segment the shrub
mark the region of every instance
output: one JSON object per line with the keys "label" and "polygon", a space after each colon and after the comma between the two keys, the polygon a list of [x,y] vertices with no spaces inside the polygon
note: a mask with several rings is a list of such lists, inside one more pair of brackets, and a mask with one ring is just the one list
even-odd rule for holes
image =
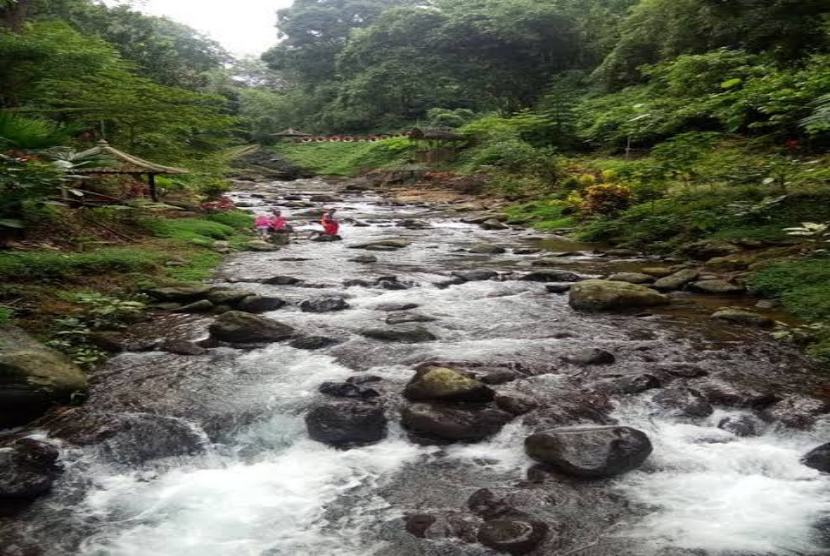
{"label": "shrub", "polygon": [[154,219],[147,219],[142,222],[142,226],[151,233],[158,237],[174,239],[200,245],[209,245],[214,240],[227,240],[235,234],[235,229],[228,225],[215,221],[193,218],[168,220]]}
{"label": "shrub", "polygon": [[751,276],[750,285],[752,290],[764,296],[780,300],[788,310],[800,317],[808,319],[830,319],[830,256],[824,255],[805,259],[774,264]]}
{"label": "shrub", "polygon": [[610,184],[599,184],[587,188],[582,195],[582,202],[580,208],[585,212],[592,215],[612,216],[625,210],[631,206],[633,197],[632,192],[630,189],[620,185]]}

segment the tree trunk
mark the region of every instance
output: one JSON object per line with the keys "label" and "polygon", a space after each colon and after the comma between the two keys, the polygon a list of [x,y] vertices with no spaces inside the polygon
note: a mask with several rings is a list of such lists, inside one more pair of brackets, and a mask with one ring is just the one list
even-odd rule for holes
{"label": "tree trunk", "polygon": [[4,2],[0,0],[0,22],[9,29],[15,32],[21,31],[25,22],[29,3],[29,0],[7,0]]}

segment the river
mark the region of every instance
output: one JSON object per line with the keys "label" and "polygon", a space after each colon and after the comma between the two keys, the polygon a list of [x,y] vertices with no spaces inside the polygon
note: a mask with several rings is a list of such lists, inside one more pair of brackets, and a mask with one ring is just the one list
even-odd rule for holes
{"label": "river", "polygon": [[[109,556],[480,556],[497,554],[469,537],[478,519],[467,510],[467,499],[487,487],[551,526],[546,542],[532,554],[566,556],[753,556],[830,554],[830,536],[824,533],[830,511],[830,478],[799,463],[802,455],[829,439],[825,421],[803,431],[759,420],[745,398],[762,399],[769,391],[782,398],[814,391],[821,383],[814,368],[763,332],[709,320],[710,305],[730,300],[679,296],[674,307],[638,315],[578,314],[568,307],[567,296],[548,293],[544,284],[513,279],[549,252],[515,255],[517,247],[581,251],[562,260],[562,268],[593,276],[641,263],[598,256],[564,240],[552,243],[527,230],[488,231],[459,221],[461,214],[446,204],[393,204],[372,192],[344,194],[339,215],[368,225],[344,225],[345,242],[315,243],[300,239],[278,252],[234,254],[225,264],[216,282],[287,300],[290,305],[266,315],[309,335],[335,338],[338,343],[312,352],[277,343],[250,350],[217,347],[202,355],[185,356],[153,351],[120,354],[96,375],[83,413],[130,424],[119,433],[81,447],[62,443],[64,471],[53,492],[16,517],[2,520],[0,532],[30,548],[14,554]],[[495,436],[481,443],[432,446],[412,442],[399,424],[402,391],[419,362],[446,361],[518,371],[521,379],[495,387],[499,392],[533,397],[541,407],[512,421]],[[522,443],[531,432],[556,424],[617,422],[647,432],[655,448],[642,468],[610,480],[577,482],[538,468],[524,453]],[[369,446],[340,451],[310,439],[304,415],[327,397],[317,391],[321,383],[369,374],[381,378],[374,385],[390,419],[387,439]],[[384,325],[380,304],[412,303],[435,321],[423,324],[438,340],[413,344],[383,342],[361,336],[360,330]],[[716,407],[712,415],[692,416],[652,399],[666,389],[689,386],[710,393]],[[585,402],[611,380],[644,375],[656,377],[664,388],[591,398],[593,406],[608,406],[603,416],[584,411]],[[195,340],[204,337],[209,318],[179,315],[161,318],[143,334],[175,334]],[[349,262],[365,252],[347,246],[384,238],[409,238],[410,247],[376,254],[377,263]],[[270,194],[318,194],[332,188],[324,181],[304,180],[261,187]],[[567,355],[586,347],[607,350],[617,357],[614,364],[584,367],[568,361]],[[296,307],[302,300],[343,295],[350,307],[335,313],[306,313]],[[501,278],[437,288],[452,271],[492,268]],[[749,416],[760,428],[758,436],[741,437],[716,427],[725,417]],[[434,522],[421,539],[406,531],[404,516],[428,515]],[[345,280],[374,280],[392,274],[406,289],[342,285]],[[279,274],[304,280],[296,286],[275,286],[249,281]],[[467,250],[482,241],[507,247],[505,254],[475,255]],[[409,219],[425,223],[425,227],[396,226]]]}

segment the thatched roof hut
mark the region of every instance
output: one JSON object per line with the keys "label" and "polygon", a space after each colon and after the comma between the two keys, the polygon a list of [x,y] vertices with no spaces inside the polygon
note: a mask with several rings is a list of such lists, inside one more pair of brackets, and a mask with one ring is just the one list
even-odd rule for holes
{"label": "thatched roof hut", "polygon": [[278,133],[272,134],[279,139],[284,140],[295,140],[300,139],[306,137],[312,137],[312,135],[303,132],[292,128],[289,128]]}
{"label": "thatched roof hut", "polygon": [[155,181],[155,176],[160,174],[167,175],[174,175],[189,174],[188,170],[157,164],[119,150],[109,145],[108,141],[100,140],[95,147],[80,154],[81,157],[100,157],[114,160],[116,164],[112,166],[82,168],[74,169],[73,173],[83,175],[116,175],[121,174],[138,176],[147,175],[152,199],[158,202],[158,198]]}

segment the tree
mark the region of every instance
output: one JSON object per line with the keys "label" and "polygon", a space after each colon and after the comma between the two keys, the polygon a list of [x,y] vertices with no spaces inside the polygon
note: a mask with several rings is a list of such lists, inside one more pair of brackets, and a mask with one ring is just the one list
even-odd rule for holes
{"label": "tree", "polygon": [[0,0],[0,19],[5,27],[15,32],[21,30],[26,19],[29,6],[29,0]]}

